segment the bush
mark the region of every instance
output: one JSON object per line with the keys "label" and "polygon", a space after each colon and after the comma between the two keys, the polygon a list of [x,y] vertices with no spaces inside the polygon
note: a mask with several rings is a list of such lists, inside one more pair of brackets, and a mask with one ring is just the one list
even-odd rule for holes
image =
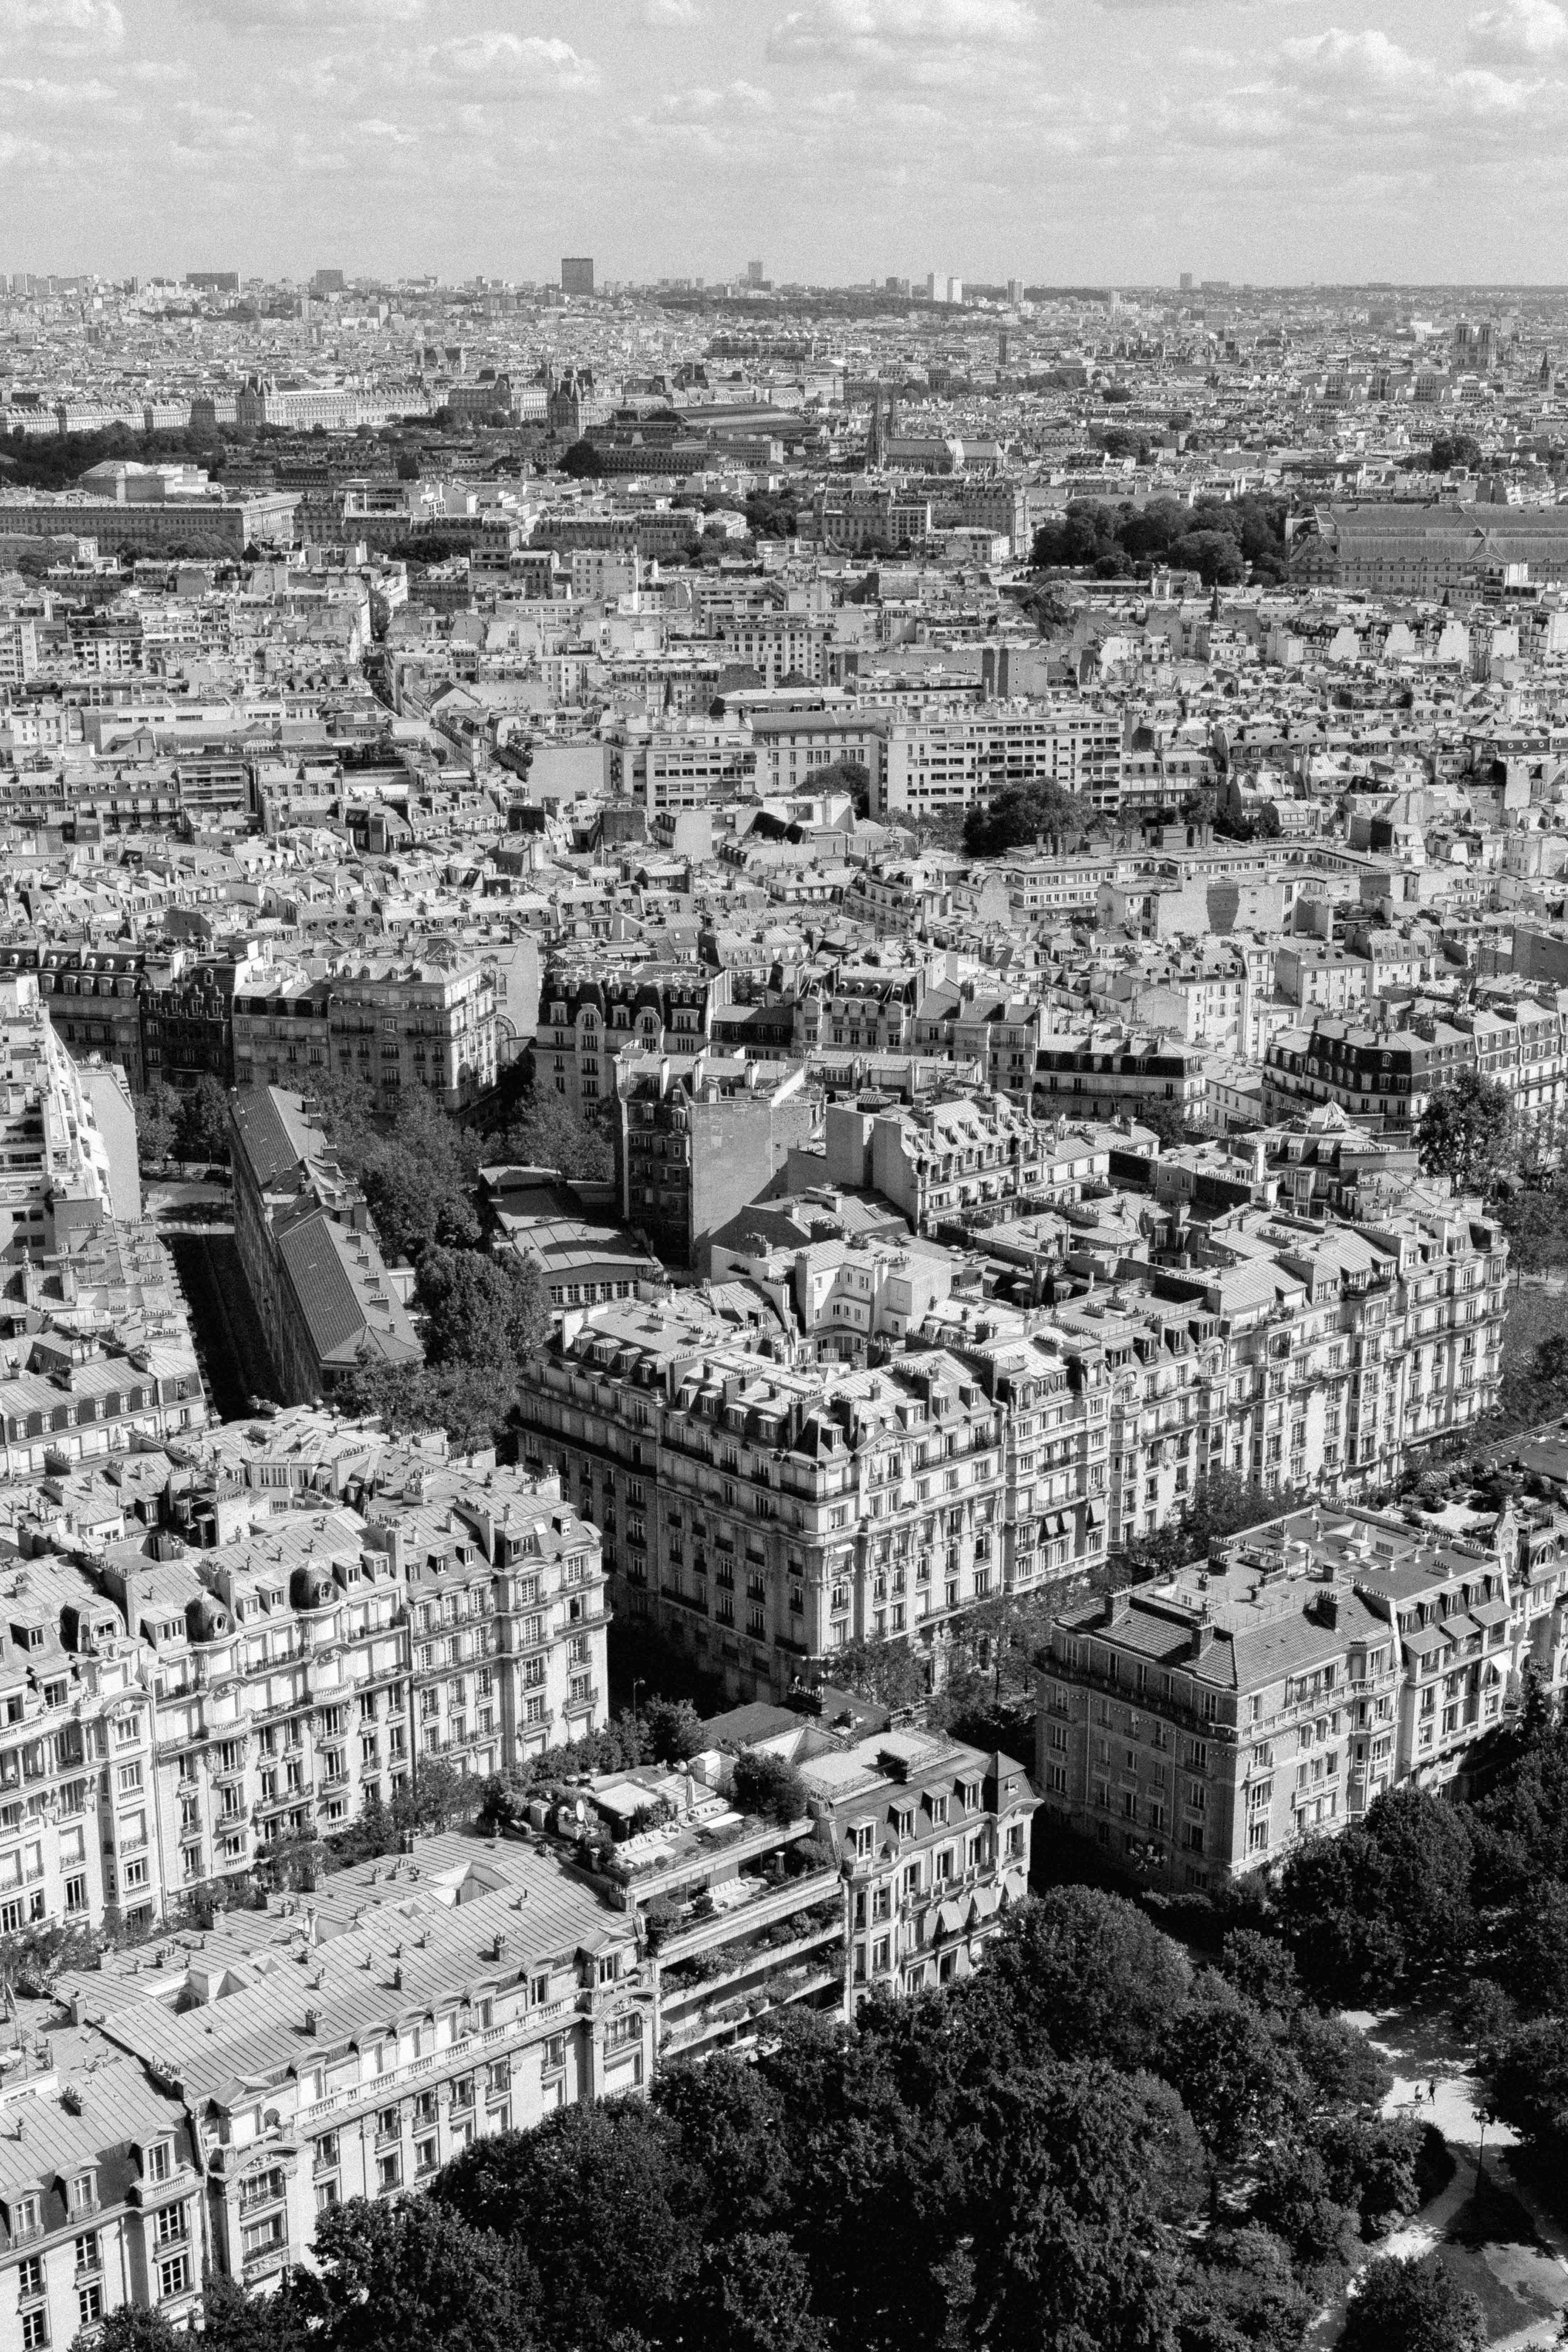
{"label": "bush", "polygon": [[736,1759],[731,1783],[731,1800],[739,1811],[784,1826],[800,1819],[809,1811],[805,1785],[793,1765],[781,1757],[763,1752],[747,1751]]}

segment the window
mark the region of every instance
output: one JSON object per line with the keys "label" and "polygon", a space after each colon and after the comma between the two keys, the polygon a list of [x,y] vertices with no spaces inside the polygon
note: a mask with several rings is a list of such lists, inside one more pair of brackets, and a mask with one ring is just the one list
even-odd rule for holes
{"label": "window", "polygon": [[159,2182],[167,2180],[171,2174],[171,2144],[167,2141],[160,2141],[150,2145],[147,2153],[147,2177],[151,2181]]}
{"label": "window", "polygon": [[401,2160],[399,2153],[395,2150],[377,2158],[377,2185],[379,2193],[386,2193],[398,2188],[401,2182]]}
{"label": "window", "polygon": [[96,2325],[102,2317],[102,2291],[100,2282],[92,2281],[81,2287],[78,2294],[79,2326],[84,2328]]}
{"label": "window", "polygon": [[21,2318],[21,2342],[24,2352],[37,2352],[37,2347],[46,2347],[48,2342],[47,2309],[41,2305],[23,2312]]}
{"label": "window", "polygon": [[190,2258],[187,2252],[181,2252],[159,2262],[158,2270],[160,2299],[167,2299],[188,2292],[190,2284]]}
{"label": "window", "polygon": [[42,2256],[32,2255],[24,2258],[17,2266],[17,2289],[19,2299],[24,2300],[41,2295],[44,2291],[44,2276]]}
{"label": "window", "polygon": [[89,2231],[77,2236],[74,2246],[76,2270],[79,2275],[97,2272],[100,2267],[100,2257],[98,2232]]}

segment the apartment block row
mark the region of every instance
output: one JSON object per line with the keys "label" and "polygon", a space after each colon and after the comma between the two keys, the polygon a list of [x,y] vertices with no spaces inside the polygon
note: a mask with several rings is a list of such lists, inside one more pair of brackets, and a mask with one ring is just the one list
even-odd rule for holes
{"label": "apartment block row", "polygon": [[916,1335],[880,1370],[795,1361],[766,1334],[750,1339],[701,1297],[680,1293],[665,1304],[601,1306],[565,1318],[521,1402],[525,1462],[560,1475],[563,1489],[602,1530],[616,1603],[680,1643],[740,1696],[782,1696],[808,1667],[865,1641],[910,1639],[934,1683],[955,1624],[1010,1588],[1026,1589],[1103,1555],[1109,1383],[1094,1351],[1053,1345],[1050,1333],[964,1349],[922,1346]]}
{"label": "apartment block row", "polygon": [[1519,1698],[1527,1664],[1550,1692],[1561,1689],[1568,1659],[1563,1616],[1562,1527],[1523,1528],[1510,1511],[1475,1535],[1456,1536],[1438,1524],[1326,1503],[1254,1528],[1180,1576],[1067,1610],[1053,1627],[1038,1708],[1037,1778],[1047,1813],[1151,1885],[1207,1891],[1278,1863],[1306,1838],[1331,1833],[1360,1818],[1381,1792],[1399,1785],[1441,1788],[1458,1776],[1469,1751]]}
{"label": "apartment block row", "polygon": [[[562,1502],[559,1486],[503,1470],[447,1467],[437,1454],[387,1444],[372,1430],[304,1412],[221,1427],[183,1444],[56,1475],[13,1498],[17,1559],[6,1577],[0,1681],[0,1934],[27,1926],[155,1921],[187,1896],[247,1875],[279,1840],[328,1835],[351,1826],[373,1800],[387,1805],[434,1759],[482,1777],[606,1720],[605,1589],[598,1535]],[[290,1456],[335,1430],[351,1439],[341,1493],[329,1457],[300,1488],[290,1482]]]}

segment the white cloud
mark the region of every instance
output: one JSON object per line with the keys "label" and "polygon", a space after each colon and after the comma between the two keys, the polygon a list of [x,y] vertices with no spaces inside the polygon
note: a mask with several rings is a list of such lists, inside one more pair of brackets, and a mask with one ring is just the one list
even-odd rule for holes
{"label": "white cloud", "polygon": [[95,79],[76,79],[67,82],[31,78],[11,77],[0,79],[0,101],[11,100],[25,101],[27,107],[68,109],[99,106],[116,102],[121,94],[110,84]]}
{"label": "white cloud", "polygon": [[124,38],[123,18],[116,0],[0,0],[0,36],[27,41],[51,54],[74,55],[118,46]]}
{"label": "white cloud", "polygon": [[328,31],[413,22],[424,13],[424,0],[185,0],[189,13],[232,32]]}
{"label": "white cloud", "polygon": [[1468,27],[1468,47],[1470,57],[1486,63],[1533,64],[1568,54],[1568,16],[1555,0],[1503,0],[1503,5],[1481,10],[1470,18]]}
{"label": "white cloud", "polygon": [[466,84],[483,80],[498,97],[522,90],[572,92],[594,88],[599,79],[598,68],[563,39],[491,31],[461,36],[438,44],[419,53],[423,68],[438,80]]}
{"label": "white cloud", "polygon": [[700,21],[700,12],[696,0],[642,0],[640,14],[643,21],[653,28],[683,28],[692,26]]}
{"label": "white cloud", "polygon": [[1281,48],[1286,78],[1303,87],[1347,94],[1406,89],[1416,84],[1434,85],[1436,72],[1429,61],[1415,58],[1377,29],[1354,34],[1335,26],[1320,34],[1287,41]]}
{"label": "white cloud", "polygon": [[1000,63],[1008,45],[1029,39],[1038,30],[1039,19],[1029,0],[806,0],[806,5],[793,9],[773,27],[768,42],[769,58],[786,63],[844,61],[883,67],[908,53],[983,49]]}

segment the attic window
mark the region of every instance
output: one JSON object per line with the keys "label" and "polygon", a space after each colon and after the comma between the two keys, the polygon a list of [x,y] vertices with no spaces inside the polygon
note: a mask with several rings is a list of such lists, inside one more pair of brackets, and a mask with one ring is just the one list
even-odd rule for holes
{"label": "attic window", "polygon": [[170,2141],[160,2140],[151,2144],[147,2149],[146,2176],[150,2181],[162,2182],[170,2179],[172,2166],[172,2149]]}

